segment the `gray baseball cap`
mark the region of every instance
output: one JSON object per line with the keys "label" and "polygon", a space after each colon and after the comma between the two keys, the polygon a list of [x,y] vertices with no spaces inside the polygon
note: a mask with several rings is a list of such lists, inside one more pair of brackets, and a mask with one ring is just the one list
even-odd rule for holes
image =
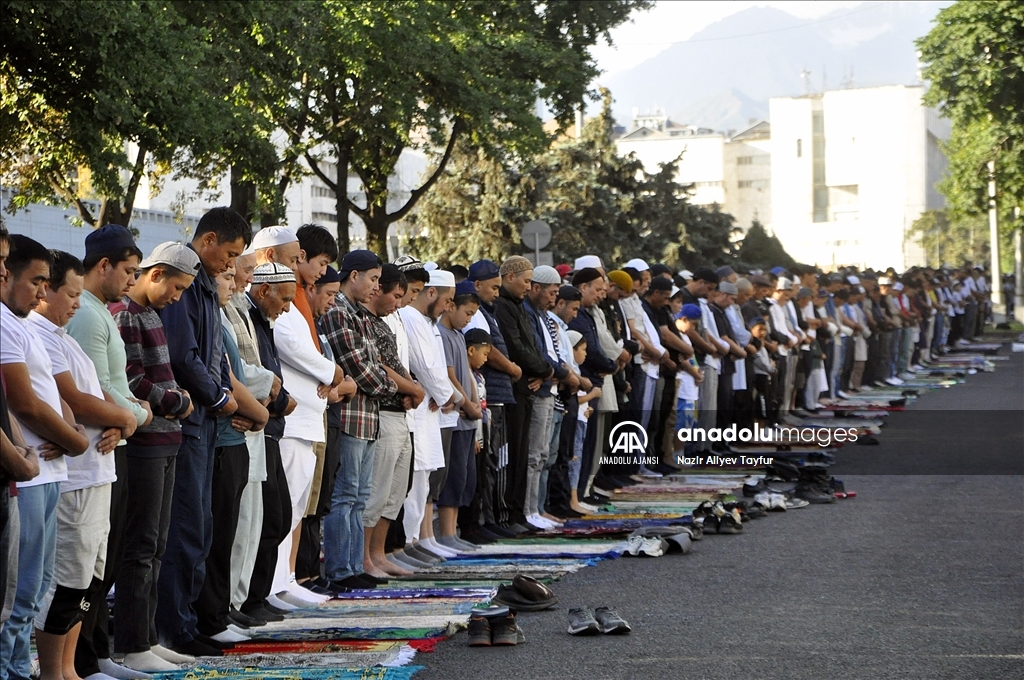
{"label": "gray baseball cap", "polygon": [[194,250],[179,242],[165,242],[155,247],[148,257],[140,263],[139,268],[144,270],[160,264],[167,265],[187,274],[195,276],[201,267],[200,259]]}

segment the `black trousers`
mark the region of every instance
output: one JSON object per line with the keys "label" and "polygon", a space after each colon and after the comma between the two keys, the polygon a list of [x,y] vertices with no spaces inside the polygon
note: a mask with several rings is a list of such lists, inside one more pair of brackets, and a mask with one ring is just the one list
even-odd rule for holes
{"label": "black trousers", "polygon": [[230,574],[232,546],[238,525],[241,499],[243,491],[248,482],[249,454],[246,444],[219,447],[215,451],[212,494],[213,538],[212,548],[206,560],[206,577],[198,599],[194,604],[197,617],[197,630],[201,633],[210,636],[223,632],[227,628],[232,585]]}
{"label": "black trousers", "polygon": [[248,598],[242,607],[242,612],[247,613],[262,606],[266,598],[270,595],[277,561],[279,546],[289,532],[291,525],[291,499],[281,459],[279,441],[266,436],[267,480],[262,483],[262,494],[264,509],[264,518],[252,575],[250,581]]}
{"label": "black trousers", "polygon": [[508,464],[506,470],[506,487],[503,495],[509,522],[525,522],[524,508],[527,490],[527,475],[529,452],[529,425],[532,414],[532,404],[527,394],[516,394],[517,403],[510,409],[505,409],[508,416],[506,431],[508,444]]}
{"label": "black trousers", "polygon": [[788,362],[798,359],[792,354],[785,356],[779,356],[776,363],[777,369],[775,374],[772,379],[770,392],[766,395],[767,407],[768,411],[767,416],[767,424],[772,425],[779,423],[779,414],[785,391],[785,379],[787,372]]}
{"label": "black trousers", "polygon": [[578,419],[578,397],[574,394],[570,397],[563,396],[565,411],[559,434],[558,457],[549,472],[547,498],[546,504],[549,509],[557,511],[569,507],[571,499],[571,490],[568,470],[573,454]]}
{"label": "black trousers", "polygon": [[493,422],[498,412],[503,420],[502,405],[489,405],[488,409],[490,413],[492,422],[483,426],[483,448],[476,457],[476,487],[473,500],[470,505],[459,509],[458,518],[459,529],[463,532],[471,532],[483,525],[495,523],[494,507],[496,480],[497,455],[491,444],[490,431],[494,426]]}
{"label": "black trousers", "polygon": [[127,473],[126,482],[128,498],[122,569],[116,577],[114,619],[115,651],[125,654],[143,652],[159,642],[155,622],[157,599],[157,585],[169,527],[176,466],[176,456],[147,457],[129,456],[127,460]]}
{"label": "black trousers", "polygon": [[88,610],[83,620],[75,656],[75,670],[82,678],[100,672],[98,659],[110,657],[109,607],[107,603],[107,595],[121,571],[125,546],[125,535],[128,499],[126,446],[120,446],[114,450],[116,480],[111,486],[110,522],[104,576],[102,580],[94,579],[90,589]]}
{"label": "black trousers", "polygon": [[298,580],[321,578],[322,518],[329,513],[334,486],[341,460],[340,442],[341,434],[340,428],[328,428],[319,494],[317,504],[313,514],[302,519],[295,573]]}

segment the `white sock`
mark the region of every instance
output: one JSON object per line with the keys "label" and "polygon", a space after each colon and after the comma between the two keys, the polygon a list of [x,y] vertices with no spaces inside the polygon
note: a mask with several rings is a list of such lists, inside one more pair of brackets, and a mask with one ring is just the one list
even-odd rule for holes
{"label": "white sock", "polygon": [[101,672],[97,672],[88,676],[83,680],[118,680],[112,676],[106,674]]}
{"label": "white sock", "polygon": [[315,603],[321,603],[329,599],[325,596],[317,594],[297,583],[291,583],[287,589],[287,592],[301,599]]}
{"label": "white sock", "polygon": [[268,603],[276,608],[287,611],[292,611],[300,608],[299,606],[289,603],[274,595],[271,595],[266,598]]}
{"label": "white sock", "polygon": [[192,656],[178,653],[159,645],[153,645],[150,650],[155,655],[173,664],[184,664],[195,663],[196,659]]}
{"label": "white sock", "polygon": [[251,638],[245,635],[240,634],[228,629],[210,637],[214,640],[223,643],[231,643],[242,642],[250,640]]}
{"label": "white sock", "polygon": [[434,537],[430,537],[425,539],[421,539],[420,543],[424,544],[431,553],[447,558],[458,556],[459,552],[453,549],[438,543]]}
{"label": "white sock", "polygon": [[118,680],[148,680],[151,676],[143,672],[128,668],[115,663],[109,658],[102,658],[97,661],[101,672]]}
{"label": "white sock", "polygon": [[160,657],[148,649],[144,652],[126,654],[123,661],[123,666],[139,671],[152,673],[157,672],[166,672],[178,670],[178,666]]}

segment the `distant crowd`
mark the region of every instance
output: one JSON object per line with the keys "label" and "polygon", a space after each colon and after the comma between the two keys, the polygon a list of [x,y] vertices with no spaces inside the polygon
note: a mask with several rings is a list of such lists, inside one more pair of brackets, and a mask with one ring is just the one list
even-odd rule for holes
{"label": "distant crowd", "polygon": [[[144,255],[124,226],[108,225],[88,233],[81,258],[0,229],[0,430],[1,589],[0,680],[30,678],[33,634],[42,680],[137,678],[182,667],[249,639],[254,629],[348,591],[370,589],[498,539],[552,527],[597,509],[624,480],[675,472],[679,428],[774,425],[879,385],[899,385],[950,348],[973,340],[990,314],[988,282],[980,269],[822,272],[808,265],[742,273],[727,266],[674,272],[667,265],[632,259],[616,267],[590,254],[558,267],[536,266],[522,256],[441,266],[404,255],[390,264],[366,249],[339,254],[334,237],[321,226],[267,227],[253,234],[248,222],[229,208],[214,208],[201,219],[190,244],[165,243]],[[611,429],[628,419],[647,431],[647,450],[624,461],[609,455]],[[707,451],[724,445],[707,441],[686,445]],[[112,638],[107,595],[114,589]]]}

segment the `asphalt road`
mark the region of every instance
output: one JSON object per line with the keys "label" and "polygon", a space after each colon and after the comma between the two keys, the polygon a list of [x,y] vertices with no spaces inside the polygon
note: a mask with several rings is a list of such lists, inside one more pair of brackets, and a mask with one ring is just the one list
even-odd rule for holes
{"label": "asphalt road", "polygon": [[[827,506],[813,506],[748,523],[744,535],[709,535],[688,555],[648,559],[622,558],[585,569],[553,585],[561,604],[555,610],[520,615],[528,643],[509,648],[468,648],[464,632],[414,661],[427,667],[415,680],[487,678],[721,678],[726,679],[933,678],[982,679],[1024,677],[1024,476],[1005,473],[1020,470],[1024,456],[1024,355],[1014,354],[992,374],[971,375],[967,384],[925,395],[906,412],[892,415],[877,447],[847,447],[833,471],[859,496]],[[566,634],[566,608],[578,606],[612,606],[634,626],[630,636],[578,638]],[[925,474],[974,455],[988,456],[968,474]],[[953,426],[945,431],[916,412],[946,412]],[[902,474],[851,475],[866,459],[871,459],[881,471],[893,470]],[[976,418],[953,417],[963,408],[979,411]]]}

